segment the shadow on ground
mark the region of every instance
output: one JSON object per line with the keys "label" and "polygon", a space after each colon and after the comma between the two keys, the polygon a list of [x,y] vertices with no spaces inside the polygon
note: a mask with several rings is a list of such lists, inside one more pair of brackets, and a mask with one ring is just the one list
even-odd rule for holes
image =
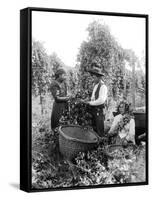
{"label": "shadow on ground", "polygon": [[19,184],[17,183],[9,183],[10,186],[16,189],[19,189]]}

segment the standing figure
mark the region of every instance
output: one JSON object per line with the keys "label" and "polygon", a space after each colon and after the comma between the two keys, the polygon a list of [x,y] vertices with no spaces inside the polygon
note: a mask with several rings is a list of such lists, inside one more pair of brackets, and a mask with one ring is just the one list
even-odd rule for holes
{"label": "standing figure", "polygon": [[66,108],[67,104],[67,102],[69,99],[68,95],[67,97],[67,93],[66,76],[65,77],[66,73],[63,69],[58,69],[56,73],[55,74],[55,80],[52,81],[50,88],[50,90],[54,99],[53,108],[52,107],[51,122],[51,126],[52,130],[59,126],[59,121],[63,112]]}
{"label": "standing figure", "polygon": [[131,111],[130,106],[130,105],[122,101],[119,105],[117,111],[118,111],[118,115],[115,116],[111,127],[108,133],[109,139],[110,139],[110,143],[120,145],[127,145],[128,142],[135,144],[135,122],[134,117]]}
{"label": "standing figure", "polygon": [[104,136],[104,115],[103,111],[104,107],[104,104],[107,98],[107,87],[104,83],[103,79],[104,75],[101,71],[100,68],[94,67],[88,71],[91,72],[89,73],[93,76],[95,83],[95,85],[92,94],[91,99],[92,100],[86,103],[91,106],[92,114],[92,121],[93,129],[99,136],[100,137]]}

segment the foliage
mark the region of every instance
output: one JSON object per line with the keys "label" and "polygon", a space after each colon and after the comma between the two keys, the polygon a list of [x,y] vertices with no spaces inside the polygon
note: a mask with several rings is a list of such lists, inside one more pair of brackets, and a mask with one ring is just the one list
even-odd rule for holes
{"label": "foliage", "polygon": [[68,93],[70,96],[74,96],[76,95],[79,90],[80,92],[80,86],[78,76],[79,76],[78,72],[78,68],[76,67],[72,68],[71,67],[68,71],[67,69],[67,79]]}
{"label": "foliage", "polygon": [[[140,62],[133,51],[129,49],[123,49],[112,35],[108,26],[104,24],[100,23],[100,21],[94,21],[89,25],[87,29],[88,33],[88,39],[82,42],[78,56],[78,65],[79,75],[78,77],[81,90],[85,91],[86,90],[91,91],[93,87],[93,80],[91,80],[90,74],[86,72],[90,68],[95,64],[95,65],[99,66],[105,75],[105,82],[108,87],[108,100],[113,99],[118,102],[123,99],[127,99],[131,103],[133,103],[133,98],[136,99],[133,95],[136,91],[137,96],[141,96],[141,90],[144,97],[145,93],[145,88],[144,84],[145,78],[141,69],[138,69],[141,68],[142,62]],[[138,68],[133,77],[133,68],[138,64]],[[143,105],[142,100],[142,96],[137,103]],[[126,69],[126,63],[128,63],[130,70]],[[134,90],[134,86],[136,81],[136,85],[137,91]]]}
{"label": "foliage", "polygon": [[57,55],[56,53],[51,54],[50,56],[47,54],[45,49],[42,43],[38,41],[33,40],[32,45],[32,93],[34,97],[40,96],[41,112],[41,114],[44,114],[44,102],[48,92],[49,92],[50,84],[52,80],[57,69],[61,68],[65,68],[65,66],[64,64]]}
{"label": "foliage", "polygon": [[[52,131],[50,128],[50,115],[52,107],[52,99],[51,102],[47,100],[48,104],[46,108],[48,118],[40,117],[40,112],[37,116],[38,110],[38,106],[34,107],[32,103],[33,114],[32,117],[36,122],[32,121],[32,184],[33,188],[49,188],[62,187],[81,186],[94,185],[113,184],[137,182],[145,181],[145,146],[140,146],[134,150],[127,148],[120,150],[116,149],[110,156],[107,152],[106,149],[99,145],[97,149],[89,152],[80,152],[73,163],[70,162],[64,158],[59,151],[59,141],[58,130]],[[139,98],[139,94],[140,92],[139,106],[142,98],[142,105],[144,105],[145,89],[145,76],[141,70],[135,71],[135,79],[132,78],[132,72],[125,68],[125,64],[127,60],[132,69],[135,64],[140,63],[133,51],[123,49],[112,35],[109,28],[99,22],[95,21],[88,26],[88,40],[82,42],[78,56],[77,64],[74,68],[67,71],[68,84],[69,94],[73,97],[68,103],[67,108],[61,117],[60,122],[62,124],[77,124],[90,128],[92,122],[91,118],[90,107],[80,101],[81,99],[90,100],[94,85],[93,80],[87,71],[94,64],[98,65],[105,74],[105,81],[108,87],[109,92],[108,97],[108,108],[110,112],[114,111],[113,107],[116,107],[117,102],[122,98],[131,96],[132,86],[134,80],[137,95],[136,98]],[[37,41],[33,41],[32,48],[32,91],[33,97],[32,102],[34,102],[34,98],[44,95],[46,101],[47,92],[54,74],[58,68],[67,68],[57,55],[58,54],[47,55],[42,43]],[[126,122],[120,124],[118,128],[121,128]]]}
{"label": "foliage", "polygon": [[49,84],[50,78],[50,73],[48,69],[48,57],[46,53],[45,48],[44,49],[43,44],[38,41],[34,41],[33,39],[32,48],[32,92],[34,96],[40,95],[40,96],[45,94],[47,90]]}
{"label": "foliage", "polygon": [[[59,151],[58,142],[58,134],[57,129],[54,133],[46,127],[42,120],[37,127],[34,127],[36,137],[34,137],[32,141],[33,145],[32,152],[32,184],[33,188],[53,188],[66,187],[83,186],[92,185],[115,184],[138,182],[145,181],[145,171],[144,173],[145,165],[145,150],[144,146],[140,146],[134,149],[126,148],[119,151],[115,150],[112,157],[109,157],[104,148],[100,146],[96,149],[92,151],[84,153],[80,152],[73,163],[63,158]],[[40,129],[41,126],[44,129]]]}
{"label": "foliage", "polygon": [[[92,125],[92,121],[91,108],[87,105],[78,101],[78,98],[77,100],[73,99],[74,100],[70,100],[68,103],[67,109],[64,111],[60,119],[60,123],[65,125],[66,124],[71,124],[80,125],[86,127],[91,127]],[[80,97],[83,98],[83,96]]]}
{"label": "foliage", "polygon": [[119,122],[118,123],[116,127],[115,125],[115,129],[113,131],[114,133],[112,134],[118,134],[118,132],[122,130],[125,126],[126,125],[130,122],[130,120],[134,118],[133,116],[127,113],[126,114],[125,113]]}
{"label": "foliage", "polygon": [[72,181],[72,177],[70,169],[68,164],[62,157],[59,152],[58,135],[58,131],[56,130],[55,132],[51,131],[43,120],[40,120],[38,124],[33,127],[32,133],[33,132],[32,137],[33,135],[32,142],[32,184],[33,188],[44,188],[57,187],[70,186],[70,182]]}
{"label": "foliage", "polygon": [[88,36],[89,34],[88,40],[82,43],[78,57],[78,61],[80,64],[81,80],[82,84],[82,88],[89,89],[90,87],[85,85],[87,85],[86,80],[90,79],[89,74],[86,73],[87,70],[92,67],[93,64],[95,64],[101,68],[106,77],[109,90],[109,95],[113,96],[111,97],[116,97],[123,89],[123,81],[124,59],[124,51],[122,48],[111,34],[109,29],[108,26],[102,24],[96,21],[93,21],[88,27]]}
{"label": "foliage", "polygon": [[58,69],[67,67],[65,65],[55,52],[53,53],[49,56],[49,64],[52,71],[52,78],[54,78],[54,75]]}

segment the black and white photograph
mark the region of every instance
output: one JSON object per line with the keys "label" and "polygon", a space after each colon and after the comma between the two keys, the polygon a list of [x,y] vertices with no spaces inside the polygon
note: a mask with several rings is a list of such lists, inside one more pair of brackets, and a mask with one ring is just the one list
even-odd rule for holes
{"label": "black and white photograph", "polygon": [[31,17],[31,108],[31,186],[33,190],[54,189],[67,189],[115,186],[140,185],[147,183],[147,151],[148,140],[147,97],[146,24],[146,16],[142,15],[105,13],[99,12],[63,12],[65,11],[51,10],[31,10]]}

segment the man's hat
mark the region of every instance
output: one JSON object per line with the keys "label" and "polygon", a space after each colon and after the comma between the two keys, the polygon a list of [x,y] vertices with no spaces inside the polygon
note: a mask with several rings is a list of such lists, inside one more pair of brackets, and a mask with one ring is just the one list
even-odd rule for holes
{"label": "man's hat", "polygon": [[104,76],[104,75],[99,67],[95,67],[95,66],[92,68],[88,69],[88,72],[92,74],[94,74],[100,76]]}

